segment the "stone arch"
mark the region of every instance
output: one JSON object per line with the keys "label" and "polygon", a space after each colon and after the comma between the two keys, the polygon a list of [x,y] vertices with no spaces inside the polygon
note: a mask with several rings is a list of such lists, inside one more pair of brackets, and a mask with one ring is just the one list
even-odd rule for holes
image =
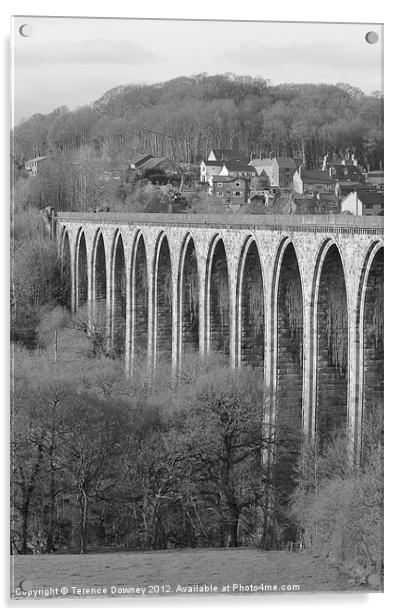
{"label": "stone arch", "polygon": [[218,235],[213,238],[210,247],[207,262],[206,285],[206,307],[207,341],[208,351],[219,353],[229,357],[230,347],[230,279],[226,252],[224,243],[222,237]]}
{"label": "stone arch", "polygon": [[264,370],[265,338],[265,316],[264,283],[259,250],[254,236],[248,236],[244,244],[239,262],[237,292],[237,298],[238,358],[238,363],[244,366],[250,366],[259,372],[263,378]]}
{"label": "stone arch", "polygon": [[178,325],[179,347],[180,355],[190,354],[198,351],[199,347],[199,280],[197,254],[192,234],[188,234],[184,241],[181,253],[178,274]]}
{"label": "stone arch", "polygon": [[112,270],[112,348],[113,354],[119,357],[123,357],[125,353],[126,329],[126,295],[127,291],[126,286],[126,262],[124,245],[121,233],[118,230],[114,239],[113,249]]}
{"label": "stone arch", "polygon": [[59,300],[61,305],[64,306],[70,310],[72,309],[72,275],[71,252],[71,248],[68,230],[64,227],[62,232],[60,258],[60,295]]}
{"label": "stone arch", "polygon": [[275,430],[278,444],[276,452],[275,477],[282,502],[286,502],[292,493],[296,485],[295,469],[298,463],[301,450],[302,434],[303,378],[303,323],[304,313],[302,281],[297,254],[292,239],[287,237],[280,242],[274,264],[272,288],[272,333],[274,344],[275,404]]}
{"label": "stone arch", "polygon": [[161,359],[171,363],[172,357],[172,295],[173,291],[172,286],[172,267],[169,244],[166,234],[163,231],[158,238],[156,243],[154,263],[154,305],[155,325],[154,330],[155,342],[154,340],[155,361],[157,362]]}
{"label": "stone arch", "polygon": [[76,248],[76,307],[78,309],[86,305],[88,301],[88,264],[87,247],[84,230],[81,228],[78,233]]}
{"label": "stone arch", "polygon": [[148,299],[148,277],[146,248],[143,233],[139,232],[136,238],[135,244],[132,256],[131,275],[132,303],[132,349],[133,355],[139,359],[147,357],[148,343],[149,302]]}
{"label": "stone arch", "polygon": [[383,411],[384,375],[384,346],[383,331],[384,323],[383,294],[384,272],[384,250],[382,242],[374,242],[370,247],[367,253],[362,270],[358,297],[357,318],[357,346],[359,350],[358,392],[361,411],[361,449],[368,448],[368,442],[362,442],[372,437],[371,431],[381,423]]}
{"label": "stone arch", "polygon": [[327,238],[322,245],[318,255],[314,277],[313,292],[313,308],[312,312],[313,324],[313,353],[315,365],[315,431],[319,449],[324,448],[335,430],[344,429],[347,423],[348,363],[348,313],[346,280],[342,257],[335,241]]}
{"label": "stone arch", "polygon": [[99,229],[96,234],[93,249],[92,263],[93,267],[93,325],[98,334],[103,338],[105,337],[106,319],[107,276],[107,272],[104,237],[102,232]]}

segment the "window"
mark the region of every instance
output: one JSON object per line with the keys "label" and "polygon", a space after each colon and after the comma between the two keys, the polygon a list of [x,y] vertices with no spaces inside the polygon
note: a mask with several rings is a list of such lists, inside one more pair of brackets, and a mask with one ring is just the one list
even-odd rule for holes
{"label": "window", "polygon": [[223,197],[224,193],[222,191],[218,191],[220,192],[217,192],[217,196],[222,197]]}
{"label": "window", "polygon": [[218,187],[222,187],[223,185],[222,181],[221,183],[220,181],[218,184]]}
{"label": "window", "polygon": [[235,197],[239,197],[243,195],[242,191],[235,191],[234,194]]}
{"label": "window", "polygon": [[237,182],[235,183],[236,187],[240,187],[241,183],[240,185],[240,182]]}

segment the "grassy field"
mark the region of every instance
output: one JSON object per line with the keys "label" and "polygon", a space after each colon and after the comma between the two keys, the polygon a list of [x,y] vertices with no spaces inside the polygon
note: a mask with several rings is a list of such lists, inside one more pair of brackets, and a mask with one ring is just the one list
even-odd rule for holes
{"label": "grassy field", "polygon": [[18,556],[12,557],[11,594],[13,598],[43,599],[46,595],[53,598],[114,597],[138,597],[160,595],[175,595],[228,593],[265,594],[281,592],[290,593],[346,591],[362,590],[326,562],[303,553],[283,552],[269,552],[253,549],[199,549],[195,550],[170,550],[154,552],[105,553],[84,555],[68,554]]}

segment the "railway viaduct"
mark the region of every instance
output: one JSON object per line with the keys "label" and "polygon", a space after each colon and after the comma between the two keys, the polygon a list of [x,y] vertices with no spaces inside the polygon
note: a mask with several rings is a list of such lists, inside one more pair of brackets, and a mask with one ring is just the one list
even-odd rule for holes
{"label": "railway viaduct", "polygon": [[383,401],[383,217],[323,216],[260,216],[226,215],[90,213],[58,213],[56,224],[58,247],[71,310],[86,310],[89,328],[102,320],[110,349],[124,357],[128,375],[135,360],[146,361],[150,371],[162,360],[171,362],[172,373],[179,373],[186,354],[218,352],[225,356],[231,367],[251,366],[262,374],[271,399],[272,420],[284,415],[298,425],[306,437],[324,439],[335,426],[347,426],[351,457],[357,462],[361,452],[363,419]]}

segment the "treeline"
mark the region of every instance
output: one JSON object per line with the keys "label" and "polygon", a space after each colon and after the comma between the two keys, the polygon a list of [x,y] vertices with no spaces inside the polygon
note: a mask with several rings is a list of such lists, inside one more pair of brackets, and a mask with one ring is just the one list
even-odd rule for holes
{"label": "treeline", "polygon": [[108,92],[96,103],[70,111],[64,106],[48,114],[36,114],[19,124],[12,133],[14,157],[20,162],[33,157],[50,153],[67,153],[89,145],[115,168],[121,168],[133,152],[150,152],[155,156],[166,156],[181,162],[197,162],[206,155],[211,147],[226,147],[239,149],[248,155],[274,155],[301,157],[309,167],[316,166],[322,156],[329,152],[355,152],[361,165],[377,169],[383,160],[383,99],[377,92],[367,96],[362,91],[347,84],[328,85],[298,84],[271,85],[268,80],[226,73],[222,75],[209,76],[204,74],[174,79],[161,84],[121,86]]}

